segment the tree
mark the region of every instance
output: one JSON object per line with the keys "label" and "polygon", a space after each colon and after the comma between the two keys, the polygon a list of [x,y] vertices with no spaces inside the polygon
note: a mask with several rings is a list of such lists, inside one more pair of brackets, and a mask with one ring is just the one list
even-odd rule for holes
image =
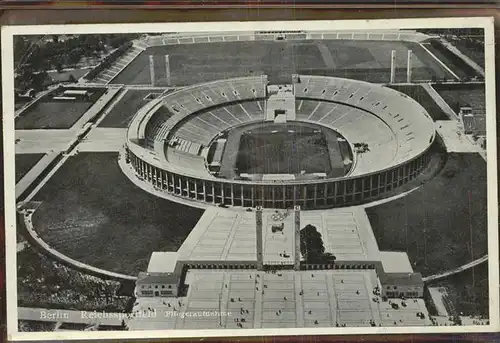
{"label": "tree", "polygon": [[61,73],[63,71],[63,67],[61,62],[60,61],[56,61],[55,64],[55,68],[58,73]]}
{"label": "tree", "polygon": [[307,263],[319,263],[323,256],[325,250],[321,234],[317,230],[315,226],[309,224],[300,231],[300,249],[302,254],[304,258]]}
{"label": "tree", "polygon": [[336,259],[334,255],[328,252],[325,253],[325,249],[321,234],[317,230],[315,226],[308,224],[300,232],[300,250],[303,257],[306,263],[317,264],[325,264],[334,263]]}

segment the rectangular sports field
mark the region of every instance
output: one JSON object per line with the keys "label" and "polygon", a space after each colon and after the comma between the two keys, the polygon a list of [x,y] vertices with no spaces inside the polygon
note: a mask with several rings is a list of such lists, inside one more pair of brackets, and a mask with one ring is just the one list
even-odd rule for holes
{"label": "rectangular sports field", "polygon": [[165,55],[169,54],[171,77],[171,85],[181,86],[225,78],[267,74],[272,83],[290,82],[292,73],[334,76],[353,78],[373,82],[388,82],[390,77],[390,67],[391,51],[396,49],[397,82],[406,81],[406,59],[409,48],[414,52],[413,67],[413,76],[415,80],[429,80],[433,77],[451,79],[452,75],[434,58],[417,43],[398,42],[334,40],[317,41],[261,41],[218,43],[209,43],[174,45],[148,48],[124,69],[112,82],[118,84],[150,84],[149,56],[153,54],[155,63],[155,86],[167,86],[166,75]]}
{"label": "rectangular sports field", "polygon": [[92,89],[93,95],[87,100],[69,100],[67,101],[53,100],[52,97],[57,94],[52,93],[44,97],[18,116],[15,121],[15,128],[19,130],[36,129],[68,129],[72,127],[95,102],[104,92],[104,89]]}
{"label": "rectangular sports field", "polygon": [[380,249],[392,251],[406,251],[415,270],[427,275],[455,268],[472,261],[470,245],[472,244],[475,260],[487,253],[487,186],[486,163],[478,153],[449,153],[443,169],[435,177],[404,197],[366,209]]}
{"label": "rectangular sports field", "polygon": [[246,132],[241,135],[238,155],[236,159],[236,166],[238,173],[259,174],[279,174],[324,173],[329,174],[331,170],[331,164],[328,151],[328,145],[324,133],[320,130],[310,128],[301,126],[294,126],[290,125],[284,126],[275,125],[273,126],[268,126],[261,130],[256,129],[251,132]]}
{"label": "rectangular sports field", "polygon": [[117,103],[100,123],[98,127],[124,128],[128,127],[129,123],[140,108],[149,102],[149,100],[144,100],[144,97],[151,93],[156,93],[159,91],[147,90],[137,90],[129,89],[125,94],[121,100]]}
{"label": "rectangular sports field", "polygon": [[93,104],[89,102],[69,102],[56,101],[54,102],[40,102],[34,105],[25,112],[16,118],[15,125],[16,129],[20,129],[24,130],[29,129],[69,129]]}
{"label": "rectangular sports field", "polygon": [[45,154],[15,154],[15,179],[16,183],[22,179],[26,174]]}
{"label": "rectangular sports field", "polygon": [[130,275],[135,275],[140,271],[146,270],[152,251],[176,251],[180,246],[202,215],[202,210],[161,199],[135,186],[123,173],[118,165],[118,153],[80,153],[68,159],[35,196],[34,200],[43,202],[32,217],[35,229],[41,238],[58,251],[72,258],[99,268]]}

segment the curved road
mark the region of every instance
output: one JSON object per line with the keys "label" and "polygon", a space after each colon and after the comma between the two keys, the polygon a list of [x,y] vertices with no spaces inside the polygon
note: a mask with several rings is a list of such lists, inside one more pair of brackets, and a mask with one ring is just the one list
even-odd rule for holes
{"label": "curved road", "polygon": [[427,277],[424,277],[422,281],[427,282],[438,280],[461,272],[476,266],[488,260],[488,255],[484,255],[484,256],[480,258],[466,264],[459,267],[439,274],[435,274]]}

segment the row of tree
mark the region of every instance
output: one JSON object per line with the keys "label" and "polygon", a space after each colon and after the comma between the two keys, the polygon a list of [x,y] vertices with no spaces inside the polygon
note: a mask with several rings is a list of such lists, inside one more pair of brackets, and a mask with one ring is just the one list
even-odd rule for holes
{"label": "row of tree", "polygon": [[112,53],[105,58],[99,65],[88,73],[85,77],[87,80],[91,80],[98,76],[101,72],[111,67],[114,62],[122,55],[132,46],[132,42],[128,41],[123,44],[117,49]]}
{"label": "row of tree", "polygon": [[125,43],[137,38],[138,34],[110,34],[106,35],[86,35],[66,36],[63,38],[59,36],[14,36],[14,52],[15,64],[20,68],[28,67],[35,71],[41,71],[53,69],[63,69],[63,68],[77,65],[82,58],[97,58],[104,52],[110,49],[116,49]]}

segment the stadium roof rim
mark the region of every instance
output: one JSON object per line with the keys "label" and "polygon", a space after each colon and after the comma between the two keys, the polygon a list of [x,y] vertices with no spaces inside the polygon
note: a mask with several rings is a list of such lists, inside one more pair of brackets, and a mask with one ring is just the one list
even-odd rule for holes
{"label": "stadium roof rim", "polygon": [[[375,88],[399,98],[402,97],[416,109],[412,114],[420,117],[422,126],[421,128],[423,132],[417,133],[421,142],[425,139],[425,145],[420,149],[406,158],[379,170],[359,174],[340,177],[321,179],[274,181],[254,181],[218,178],[212,175],[207,170],[205,174],[201,174],[176,165],[168,161],[164,155],[163,150],[154,152],[137,144],[138,139],[141,139],[141,133],[150,119],[162,105],[170,99],[177,95],[189,92],[198,88],[205,87],[211,85],[219,85],[225,83],[229,84],[233,81],[256,81],[261,80],[267,84],[267,75],[260,75],[262,76],[241,77],[223,80],[215,80],[210,82],[193,85],[165,95],[159,98],[153,100],[140,109],[133,119],[127,131],[127,140],[126,145],[134,154],[155,167],[190,177],[212,181],[216,180],[222,183],[245,184],[293,184],[297,185],[306,184],[323,183],[329,180],[341,181],[350,179],[361,176],[367,176],[381,172],[402,164],[407,161],[418,157],[424,154],[430,147],[434,140],[436,135],[432,119],[422,106],[417,102],[406,95],[382,85],[374,84],[364,81],[343,78],[322,76],[298,75],[302,79],[310,78],[315,79],[321,79],[326,81],[333,80],[361,84],[371,88]],[[181,118],[183,119],[204,109],[201,108],[188,114]],[[306,97],[313,100],[322,100],[320,96]],[[364,111],[380,118],[376,113],[364,109]],[[404,142],[398,141],[398,148]],[[220,103],[221,107],[226,103]]]}

